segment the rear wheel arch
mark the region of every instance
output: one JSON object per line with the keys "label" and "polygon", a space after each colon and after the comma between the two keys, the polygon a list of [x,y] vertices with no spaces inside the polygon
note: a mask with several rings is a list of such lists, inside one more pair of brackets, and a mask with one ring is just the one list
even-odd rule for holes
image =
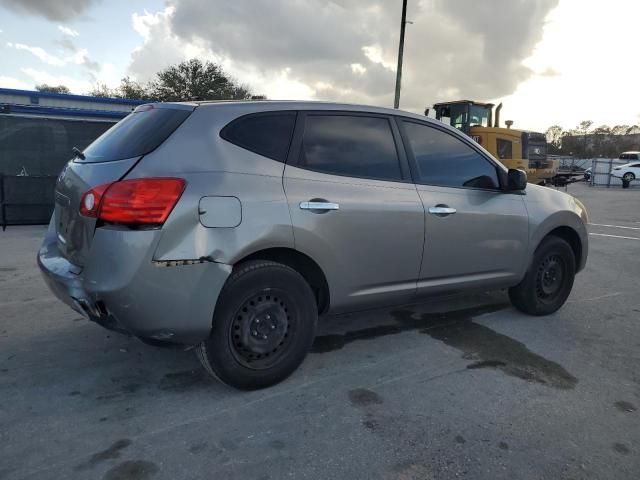
{"label": "rear wheel arch", "polygon": [[291,248],[280,247],[264,249],[253,253],[241,259],[234,263],[234,269],[248,261],[257,260],[267,260],[272,261],[286,265],[299,273],[307,282],[310,286],[315,296],[319,314],[325,313],[329,310],[330,302],[330,295],[328,283],[325,274],[319,265],[310,257]]}

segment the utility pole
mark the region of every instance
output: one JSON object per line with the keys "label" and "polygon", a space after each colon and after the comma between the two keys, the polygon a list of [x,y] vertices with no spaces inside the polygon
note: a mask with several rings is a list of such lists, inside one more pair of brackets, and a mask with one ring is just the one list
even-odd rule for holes
{"label": "utility pole", "polygon": [[406,20],[407,0],[403,0],[401,24],[398,58],[395,92],[394,108],[397,109],[399,108],[401,85],[402,73],[403,59],[404,41],[406,24],[408,23]]}

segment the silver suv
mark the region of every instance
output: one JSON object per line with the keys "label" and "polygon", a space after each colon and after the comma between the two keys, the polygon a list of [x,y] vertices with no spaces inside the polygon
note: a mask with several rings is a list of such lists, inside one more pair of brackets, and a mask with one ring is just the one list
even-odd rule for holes
{"label": "silver suv", "polygon": [[204,367],[223,382],[242,389],[262,388],[283,380],[300,365],[313,342],[318,315],[412,302],[423,297],[469,289],[508,288],[514,306],[531,315],[548,315],[562,306],[571,291],[575,273],[584,268],[587,256],[586,210],[577,199],[554,190],[527,184],[524,172],[506,169],[479,146],[453,128],[424,117],[390,109],[314,102],[199,102],[142,105],[69,162],[57,179],[55,212],[37,260],[52,291],[71,307],[102,326],[134,335],[147,343],[194,345]]}

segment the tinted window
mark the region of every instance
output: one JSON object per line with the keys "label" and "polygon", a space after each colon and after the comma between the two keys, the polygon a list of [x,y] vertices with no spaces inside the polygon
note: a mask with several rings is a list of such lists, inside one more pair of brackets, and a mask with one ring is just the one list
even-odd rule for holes
{"label": "tinted window", "polygon": [[628,157],[628,159],[633,160],[638,160],[638,154],[629,154]]}
{"label": "tinted window", "polygon": [[503,159],[512,159],[512,142],[508,140],[501,139],[497,139],[497,150],[498,158]]}
{"label": "tinted window", "polygon": [[626,154],[621,154],[619,158],[619,159],[624,160],[624,159],[628,159],[628,155]]}
{"label": "tinted window", "polygon": [[456,187],[487,188],[494,189],[500,187],[495,166],[469,146],[452,135],[429,126],[408,122],[403,122],[406,135],[416,162],[418,181],[425,184]]}
{"label": "tinted window", "polygon": [[385,118],[358,116],[322,115],[308,115],[306,119],[299,163],[300,167],[333,174],[387,180],[400,180],[402,177],[395,144],[389,121]]}
{"label": "tinted window", "polygon": [[150,108],[139,111],[135,111],[108,130],[84,150],[85,162],[103,162],[135,157],[147,154],[156,148],[191,114],[191,110],[161,108]]}
{"label": "tinted window", "polygon": [[265,114],[255,114],[242,117],[234,121],[221,131],[221,137],[234,144],[259,154],[278,161],[285,162],[288,152],[295,124],[296,113],[292,112],[272,112]]}

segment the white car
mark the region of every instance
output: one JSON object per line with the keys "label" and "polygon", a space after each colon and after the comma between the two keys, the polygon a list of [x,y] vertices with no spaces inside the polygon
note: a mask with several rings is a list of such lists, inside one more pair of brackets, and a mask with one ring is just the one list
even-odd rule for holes
{"label": "white car", "polygon": [[618,159],[630,161],[628,163],[614,167],[610,172],[612,176],[620,178],[627,181],[632,181],[640,178],[640,152],[634,151],[630,152],[623,152]]}

